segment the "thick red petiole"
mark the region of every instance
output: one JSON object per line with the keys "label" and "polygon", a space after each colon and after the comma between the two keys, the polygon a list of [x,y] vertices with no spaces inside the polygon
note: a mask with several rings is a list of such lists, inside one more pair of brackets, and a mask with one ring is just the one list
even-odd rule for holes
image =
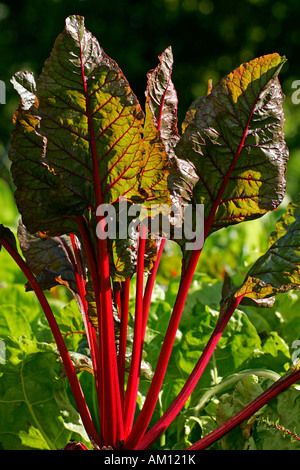
{"label": "thick red petiole", "polygon": [[86,297],[86,288],[85,290],[86,283],[85,274],[82,265],[80,250],[78,247],[78,242],[74,234],[70,234],[70,237],[74,253],[75,259],[74,265],[75,275],[78,290],[79,300],[81,307],[82,315],[88,341],[89,347],[91,352],[91,356],[93,364],[94,374],[96,384],[96,388],[98,389],[99,371],[99,362],[98,345],[95,328],[91,324],[89,320],[87,312],[88,308]]}
{"label": "thick red petiole", "polygon": [[124,398],[125,376],[125,366],[126,354],[127,334],[129,307],[130,282],[130,278],[129,278],[123,282],[121,297],[121,318],[120,337],[119,342],[118,365],[119,383],[122,407],[122,411],[124,408]]}
{"label": "thick red petiole", "polygon": [[149,424],[156,405],[172,350],[177,330],[188,292],[201,251],[201,250],[193,252],[190,262],[183,278],[182,278],[173,311],[166,334],[160,354],[155,372],[143,407],[135,424],[124,445],[125,449],[134,449],[143,436]]}
{"label": "thick red petiole", "polygon": [[151,298],[155,282],[155,280],[157,272],[163,251],[165,245],[166,239],[161,239],[160,242],[157,258],[156,257],[155,263],[148,277],[145,289],[143,302],[144,304],[143,309],[144,307],[144,316],[143,329],[145,332],[147,320],[151,301]]}
{"label": "thick red petiole", "polygon": [[147,225],[142,225],[140,229],[140,233],[138,245],[137,281],[136,284],[136,303],[134,329],[134,340],[133,345],[131,365],[128,379],[124,405],[124,423],[125,435],[128,435],[132,427],[136,406],[136,400],[138,391],[143,345],[143,288],[144,266],[144,261],[147,229]]}

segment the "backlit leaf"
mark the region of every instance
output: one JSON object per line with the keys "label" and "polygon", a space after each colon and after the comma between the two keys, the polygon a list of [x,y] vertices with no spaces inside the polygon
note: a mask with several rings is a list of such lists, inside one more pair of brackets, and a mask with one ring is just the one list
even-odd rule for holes
{"label": "backlit leaf", "polygon": [[78,414],[69,401],[65,390],[63,381],[59,381],[56,371],[58,357],[54,347],[49,344],[41,343],[24,338],[18,340],[11,338],[6,338],[5,342],[6,350],[6,360],[4,364],[0,364],[1,379],[0,384],[0,409],[1,413],[0,428],[0,441],[3,448],[9,450],[27,450],[48,449],[55,450],[61,448],[72,438],[88,441],[87,437]]}
{"label": "backlit leaf", "polygon": [[[83,18],[75,15],[67,18],[64,31],[57,37],[52,52],[34,86],[32,75],[16,74],[12,81],[21,96],[20,108],[15,115],[15,128],[12,134],[10,157],[12,161],[12,172],[17,189],[16,199],[25,224],[30,232],[45,231],[55,236],[74,231],[74,216],[85,214],[90,220],[90,214],[95,214],[99,202],[115,204],[121,198],[144,200],[153,186],[157,198],[161,190],[167,196],[168,160],[158,152],[153,153],[152,136],[148,138],[149,133],[144,126],[144,113],[121,70],[115,62],[107,56],[94,36],[85,29]],[[143,170],[145,166],[149,169],[149,154],[151,158],[150,166],[152,186],[147,182],[146,193],[143,187]],[[34,104],[29,108],[35,94]],[[162,186],[158,187],[155,181]]]}
{"label": "backlit leaf", "polygon": [[253,60],[239,67],[220,81],[203,100],[194,117],[189,124],[176,148],[176,153],[179,158],[189,160],[194,167],[198,180],[193,190],[193,204],[204,204],[205,218],[205,236],[223,227],[259,217],[278,206],[282,202],[285,192],[285,175],[288,152],[284,139],[283,130],[284,118],[282,106],[283,96],[277,76],[285,60],[277,54],[271,54]]}
{"label": "backlit leaf", "polygon": [[44,237],[39,233],[32,235],[27,231],[24,225],[20,222],[18,232],[18,237],[22,251],[28,266],[35,275],[42,289],[49,289],[59,284],[65,284],[72,292],[77,293],[77,289],[74,268],[71,258],[72,257],[71,244],[67,237],[54,237],[52,238]]}
{"label": "backlit leaf", "polygon": [[300,288],[300,213],[299,209],[300,195],[294,201],[289,204],[286,211],[277,223],[276,230],[271,234],[270,241],[270,246],[267,252],[256,261],[249,271],[245,279],[243,284],[232,292],[232,296],[237,297],[241,296],[259,301],[290,290]]}

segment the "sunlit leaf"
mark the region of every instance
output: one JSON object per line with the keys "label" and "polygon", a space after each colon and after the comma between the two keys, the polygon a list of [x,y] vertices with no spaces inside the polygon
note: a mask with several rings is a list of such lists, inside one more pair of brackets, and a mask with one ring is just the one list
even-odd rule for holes
{"label": "sunlit leaf", "polygon": [[203,100],[194,117],[189,124],[176,148],[176,153],[179,158],[189,160],[194,167],[198,180],[193,190],[193,204],[204,204],[205,236],[223,227],[259,217],[278,206],[282,202],[285,192],[285,176],[288,153],[283,134],[284,117],[282,108],[283,96],[277,76],[285,60],[277,54],[270,54],[243,64],[220,81]]}

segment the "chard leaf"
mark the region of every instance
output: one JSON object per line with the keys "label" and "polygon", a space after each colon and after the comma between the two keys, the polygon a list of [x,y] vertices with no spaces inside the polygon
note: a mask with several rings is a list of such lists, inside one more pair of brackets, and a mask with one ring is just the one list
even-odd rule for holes
{"label": "chard leaf", "polygon": [[72,193],[72,201],[75,207],[90,207],[95,211],[97,202],[93,190],[94,178],[93,173],[98,170],[101,187],[96,189],[101,190],[103,202],[113,203],[122,195],[130,196],[138,194],[138,181],[137,176],[142,158],[141,137],[143,121],[143,113],[138,102],[122,72],[116,63],[105,54],[95,37],[85,29],[83,17],[72,16],[66,19],[65,29],[57,38],[50,57],[46,60],[42,73],[37,80],[37,97],[39,101],[39,114],[41,118],[41,133],[47,137],[46,161],[50,168],[62,178],[65,187]]}
{"label": "chard leaf", "polygon": [[277,207],[283,200],[286,185],[285,176],[288,153],[283,134],[284,115],[282,107],[283,95],[277,76],[285,60],[276,53],[255,59],[248,63],[243,64],[220,81],[201,102],[199,107],[175,149],[178,158],[186,159],[193,165],[198,180],[193,189],[193,204],[204,204],[205,237],[215,231],[229,225],[256,218]]}
{"label": "chard leaf", "polygon": [[[19,108],[14,117],[15,127],[13,131],[9,155],[12,162],[11,170],[16,187],[15,198],[25,226],[31,234],[41,232],[53,238],[72,233],[79,235],[75,217],[82,216],[88,221],[95,254],[97,253],[95,234],[96,228],[96,211],[100,203],[113,204],[117,212],[119,201],[125,199],[132,203],[151,205],[171,204],[170,191],[177,169],[170,164],[159,130],[155,126],[149,100],[147,101],[145,114],[118,65],[106,55],[96,39],[84,26],[84,18],[74,15],[67,18],[64,31],[57,37],[52,52],[35,84],[32,74],[19,71],[11,81],[21,97]],[[132,274],[130,251],[136,249],[130,239],[120,243],[117,238],[116,243],[111,244],[111,259],[119,261],[118,265],[112,264],[113,276],[124,280]],[[40,274],[40,281],[49,286],[56,277],[51,269]],[[148,251],[148,258],[155,259],[156,250]]]}
{"label": "chard leaf", "polygon": [[[67,286],[72,293],[77,293],[77,287],[74,269],[71,258],[72,254],[71,249],[71,244],[68,237],[55,237],[51,238],[43,236],[41,233],[31,234],[27,231],[25,226],[20,221],[18,232],[18,237],[21,249],[26,260],[28,266],[35,275],[42,289],[49,289],[59,284],[63,284]],[[27,284],[27,290],[31,290],[30,284]]]}
{"label": "chard leaf", "polygon": [[[167,181],[169,164],[165,154],[153,150],[152,142],[155,136],[149,134],[142,109],[118,65],[106,55],[96,39],[84,26],[84,18],[74,15],[67,18],[64,30],[57,38],[50,56],[47,60],[34,88],[31,75],[15,75],[13,84],[21,96],[21,103],[15,115],[15,128],[12,134],[10,157],[12,161],[12,172],[17,189],[15,196],[25,225],[30,232],[46,231],[50,236],[58,236],[72,232],[76,233],[74,226],[74,217],[84,214],[89,221],[100,202],[114,204],[122,197],[132,200],[144,201],[152,191],[147,178],[145,185],[142,180],[145,175],[144,166],[151,170],[152,185],[155,176],[155,197],[160,198],[160,192],[168,198]],[[29,109],[29,104],[33,98],[27,99],[28,88],[35,91],[35,101]]]}
{"label": "chard leaf", "polygon": [[177,128],[177,113],[178,103],[177,94],[173,83],[171,77],[173,65],[173,56],[171,47],[168,47],[159,58],[160,64],[153,70],[148,73],[148,80],[146,92],[146,99],[154,120],[155,126],[159,131],[168,154],[171,150],[175,146],[180,139]]}
{"label": "chard leaf", "polygon": [[155,126],[148,102],[146,102],[146,111],[144,129],[144,163],[141,169],[141,188],[146,196],[143,202],[145,206],[156,204],[162,205],[165,204],[171,205],[169,185],[168,181],[169,177],[170,163],[167,156],[164,145],[160,136],[159,130]]}
{"label": "chard leaf", "polygon": [[[40,132],[40,118],[36,115],[37,101],[28,109],[27,103],[22,91],[21,94],[21,101],[19,107],[14,116],[14,128],[11,135],[11,143],[9,152],[9,156],[12,162],[11,171],[16,188],[15,197],[19,212],[22,214],[22,218],[25,225],[32,234],[41,231],[54,235],[72,232],[75,228],[67,213],[59,210],[60,205],[59,202],[60,197],[67,198],[71,195],[63,188],[59,176],[54,174],[45,163],[45,156],[47,140]],[[20,91],[18,87],[16,91]]]}
{"label": "chard leaf", "polygon": [[147,74],[148,79],[146,91],[146,118],[151,116],[154,127],[158,130],[163,145],[166,152],[169,164],[168,188],[170,192],[172,203],[177,205],[190,200],[192,183],[194,182],[195,178],[192,167],[186,159],[178,159],[174,150],[180,139],[177,127],[177,119],[178,99],[174,84],[172,80],[173,58],[172,48],[168,46],[159,58],[160,62],[158,66]]}
{"label": "chard leaf", "polygon": [[289,203],[286,211],[277,223],[275,231],[271,234],[270,241],[270,246],[267,252],[256,261],[249,271],[243,283],[239,288],[234,290],[225,301],[229,298],[242,296],[259,302],[264,299],[272,298],[275,295],[294,289],[299,289],[300,285],[300,213],[299,209],[300,199],[300,193],[296,198],[294,202]]}

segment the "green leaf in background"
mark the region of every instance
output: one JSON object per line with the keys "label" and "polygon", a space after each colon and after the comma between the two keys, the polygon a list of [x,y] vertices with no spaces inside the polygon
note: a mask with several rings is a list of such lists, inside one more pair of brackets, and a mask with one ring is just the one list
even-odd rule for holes
{"label": "green leaf in background", "polygon": [[29,338],[33,339],[34,335],[32,331],[36,332],[36,327],[39,318],[43,313],[42,309],[34,293],[32,292],[25,292],[24,288],[24,284],[17,284],[15,283],[5,288],[4,287],[0,289],[0,306],[1,310],[0,321],[0,337],[12,336],[19,340],[21,335],[26,334]]}
{"label": "green leaf in background", "polygon": [[0,222],[6,226],[8,226],[12,229],[16,227],[18,222],[19,216],[17,209],[11,189],[7,182],[0,177],[0,197],[1,213],[1,217]]}
{"label": "green leaf in background", "polygon": [[[56,306],[53,301],[51,304],[52,309],[68,350],[71,351],[76,352],[79,344],[83,337],[85,337],[85,331],[82,316],[77,303],[76,300],[71,300],[68,305],[62,306],[60,305]],[[44,315],[42,314],[39,319],[36,331],[35,332],[37,340],[55,344],[54,343],[54,339]]]}
{"label": "green leaf in background", "polygon": [[[246,306],[237,309],[228,324],[197,386],[184,407],[182,412],[169,427],[165,434],[165,446],[176,442],[174,449],[179,449],[191,444],[215,428],[215,413],[219,398],[223,393],[231,390],[239,380],[256,373],[261,377],[277,380],[287,369],[292,359],[288,344],[281,335],[283,323],[277,322],[278,331],[275,331],[276,321],[268,326],[269,330],[262,324],[262,330],[257,330],[246,312],[250,309]],[[180,391],[188,375],[192,371],[216,325],[219,314],[218,306],[221,296],[221,282],[204,274],[196,273],[192,282],[190,295],[184,309],[160,396],[160,408],[157,408],[156,413],[163,412],[170,406],[173,395]],[[161,343],[172,311],[172,307],[178,286],[179,279],[173,279],[166,292],[153,299],[149,316],[149,333],[144,346],[146,360],[155,365],[161,347]],[[275,318],[278,306],[274,304],[270,315]],[[264,314],[268,309],[262,309],[262,319]],[[289,310],[289,302],[286,308]]]}
{"label": "green leaf in background", "polygon": [[193,189],[193,204],[204,204],[205,233],[207,235],[223,227],[259,217],[268,211],[273,210],[282,202],[285,192],[285,176],[288,153],[283,134],[284,115],[282,107],[283,95],[277,76],[286,59],[276,54],[271,54],[253,60],[242,65],[221,80],[201,102],[195,116],[187,127],[175,150],[178,158],[187,159],[194,167],[198,180]]}
{"label": "green leaf in background", "polygon": [[69,440],[74,439],[89,442],[78,414],[70,404],[64,388],[64,383],[58,379],[56,372],[58,357],[54,347],[45,343],[40,343],[24,338],[18,340],[7,337],[5,341],[5,363],[0,365],[0,412],[1,416],[0,427],[0,442],[3,449],[15,450],[38,449],[49,449],[53,450],[62,448]]}
{"label": "green leaf in background", "polygon": [[[239,450],[300,450],[300,441],[293,438],[293,433],[299,436],[300,432],[299,422],[298,418],[299,414],[299,390],[292,386],[291,388],[283,392],[264,407],[246,422],[243,423],[221,439],[222,449]],[[253,374],[237,382],[233,392],[222,395],[217,408],[217,424],[219,425],[228,420],[252,401],[263,392],[266,387],[266,380],[263,381]],[[280,428],[284,428],[290,431],[290,435],[286,433]]]}

